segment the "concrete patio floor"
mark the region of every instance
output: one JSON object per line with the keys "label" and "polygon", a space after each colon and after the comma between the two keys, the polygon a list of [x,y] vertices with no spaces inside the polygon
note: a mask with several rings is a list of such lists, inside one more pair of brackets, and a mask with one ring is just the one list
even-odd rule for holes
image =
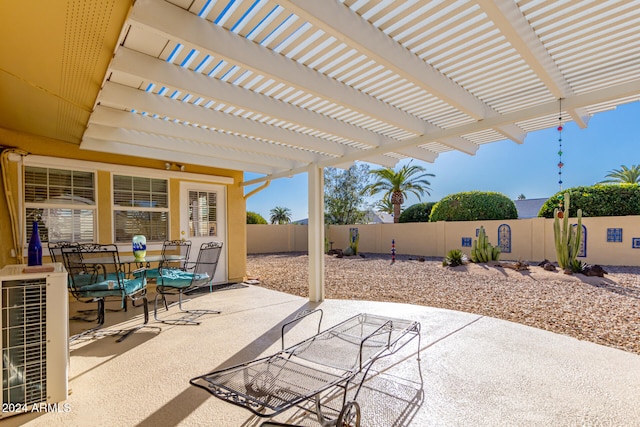
{"label": "concrete patio floor", "polygon": [[[331,300],[312,305],[306,299],[253,286],[198,295],[185,305],[189,308],[212,308],[223,312],[202,316],[198,326],[183,326],[149,323],[162,329],[141,329],[119,344],[113,336],[72,342],[70,355],[68,412],[28,413],[3,419],[1,425],[58,426],[258,426],[265,420],[254,417],[246,410],[224,402],[189,384],[189,379],[207,372],[273,353],[280,349],[280,331],[282,324],[303,309],[319,307],[324,311],[323,329],[358,313],[365,312],[415,320],[421,323],[421,362],[417,361],[417,341],[413,341],[398,353],[376,363],[358,398],[363,413],[362,426],[577,426],[606,425],[625,426],[640,425],[640,356],[513,323],[472,314],[412,305],[361,301]],[[128,313],[107,311],[108,329],[124,329],[142,323],[142,308],[133,308]],[[278,416],[274,420],[302,425],[318,425],[314,415],[301,409],[293,409]],[[75,333],[91,324],[72,320],[70,332]],[[72,304],[71,313],[80,306]]]}

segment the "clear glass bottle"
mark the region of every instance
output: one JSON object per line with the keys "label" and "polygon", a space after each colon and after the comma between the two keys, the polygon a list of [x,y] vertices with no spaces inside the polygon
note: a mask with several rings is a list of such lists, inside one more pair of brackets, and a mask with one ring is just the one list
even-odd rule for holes
{"label": "clear glass bottle", "polygon": [[32,233],[29,241],[28,250],[28,266],[37,266],[42,265],[42,246],[39,234],[38,225],[38,221],[33,221],[32,229]]}

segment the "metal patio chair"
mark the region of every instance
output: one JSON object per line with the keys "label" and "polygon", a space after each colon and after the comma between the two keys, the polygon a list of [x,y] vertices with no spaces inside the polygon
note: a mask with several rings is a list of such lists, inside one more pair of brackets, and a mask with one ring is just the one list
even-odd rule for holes
{"label": "metal patio chair", "polygon": [[[70,241],[61,241],[57,242],[48,242],[48,248],[52,262],[59,262],[63,264],[68,273],[68,285],[70,293],[80,302],[85,303],[89,303],[93,302],[93,298],[87,299],[78,296],[74,291],[70,269],[67,263],[67,259],[62,254],[63,248],[71,248],[80,246],[82,243]],[[126,298],[122,298],[121,309],[107,309],[110,311],[118,311],[122,310],[127,311],[127,303]],[[69,319],[74,320],[87,321],[91,322],[98,319],[88,319],[85,317],[74,316]],[[81,265],[82,261],[81,253],[77,253],[74,262],[76,266]],[[76,282],[79,282],[90,279],[90,275],[82,275],[75,278]],[[86,310],[78,310],[79,313],[85,314],[96,312],[95,308]]]}
{"label": "metal patio chair", "polygon": [[[154,302],[154,317],[156,321],[171,324],[200,324],[192,318],[205,314],[219,314],[221,311],[209,310],[184,310],[182,306],[183,302],[183,294],[187,291],[203,286],[212,286],[212,282],[215,274],[222,249],[224,243],[213,241],[215,242],[204,243],[201,245],[196,263],[191,267],[187,265],[186,271],[178,266],[174,267],[170,265],[162,266],[159,271],[156,288],[156,296]],[[181,318],[172,320],[170,319],[160,319],[158,316],[158,300],[161,299],[164,305],[166,310],[170,309],[166,299],[166,295],[178,295],[178,304],[180,312],[185,313]]]}
{"label": "metal patio chair", "polygon": [[117,246],[113,245],[88,244],[62,248],[62,253],[71,281],[71,292],[76,298],[97,303],[97,326],[81,334],[82,335],[96,331],[104,325],[105,319],[105,300],[109,297],[117,297],[121,299],[131,299],[133,303],[141,299],[144,312],[144,324],[128,330],[117,332],[121,337],[116,341],[120,342],[134,332],[147,325],[149,318],[146,291],[146,282],[145,269],[136,270],[136,276],[132,278],[127,278],[126,269],[120,262]]}
{"label": "metal patio chair", "polygon": [[[78,242],[64,241],[60,241],[58,242],[48,242],[48,248],[52,262],[63,264],[68,273],[68,287],[69,291],[79,302],[86,303],[94,303],[93,298],[83,298],[74,292],[73,280],[71,271],[67,263],[67,258],[62,255],[63,248],[71,248],[80,246]],[[74,320],[92,322],[98,320],[79,316],[74,316],[69,319]],[[95,313],[97,309],[89,309],[87,310],[78,310],[78,312],[86,316],[91,313]],[[85,284],[89,284],[90,275],[83,275],[74,279],[79,282],[83,279],[87,281]],[[74,264],[79,265],[83,264],[79,253],[77,259],[74,260]]]}
{"label": "metal patio chair", "polygon": [[190,253],[192,242],[188,240],[164,240],[161,254],[162,258],[157,268],[147,269],[147,280],[157,279],[160,273],[159,272],[161,268],[177,268],[186,271]]}

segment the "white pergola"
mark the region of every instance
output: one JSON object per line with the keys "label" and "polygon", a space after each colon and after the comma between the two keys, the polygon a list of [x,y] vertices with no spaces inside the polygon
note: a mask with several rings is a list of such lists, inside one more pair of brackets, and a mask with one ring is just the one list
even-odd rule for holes
{"label": "white pergola", "polygon": [[[640,0],[277,0],[135,0],[119,30],[119,38],[80,138],[68,137],[85,149],[259,173],[264,176],[241,184],[247,186],[307,171],[309,176],[310,298],[323,300],[323,167],[347,167],[357,159],[391,168],[404,157],[434,162],[440,153],[455,150],[473,155],[482,144],[507,139],[522,144],[528,132],[557,126],[559,117],[585,128],[591,115],[640,99]],[[67,6],[68,34],[72,69],[86,62],[87,45],[96,44],[84,31],[73,32],[73,27],[110,27],[115,1],[86,2],[59,1]]]}

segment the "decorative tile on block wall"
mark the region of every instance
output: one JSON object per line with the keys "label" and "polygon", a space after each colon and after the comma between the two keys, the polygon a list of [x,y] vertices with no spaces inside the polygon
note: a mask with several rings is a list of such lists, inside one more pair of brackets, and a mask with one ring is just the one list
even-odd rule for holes
{"label": "decorative tile on block wall", "polygon": [[[582,223],[582,229],[581,240],[577,257],[586,257],[587,255],[587,230],[586,226]],[[577,227],[577,224],[574,224],[574,227]]]}
{"label": "decorative tile on block wall", "polygon": [[461,246],[464,247],[471,247],[472,245],[472,238],[470,237],[462,237],[462,241]]}
{"label": "decorative tile on block wall", "polygon": [[498,227],[498,246],[500,247],[501,253],[511,253],[511,227],[507,224],[503,224]]}
{"label": "decorative tile on block wall", "polygon": [[632,248],[635,249],[640,249],[640,238],[632,238]]}
{"label": "decorative tile on block wall", "polygon": [[607,242],[622,242],[622,233],[623,229],[621,228],[607,228]]}

